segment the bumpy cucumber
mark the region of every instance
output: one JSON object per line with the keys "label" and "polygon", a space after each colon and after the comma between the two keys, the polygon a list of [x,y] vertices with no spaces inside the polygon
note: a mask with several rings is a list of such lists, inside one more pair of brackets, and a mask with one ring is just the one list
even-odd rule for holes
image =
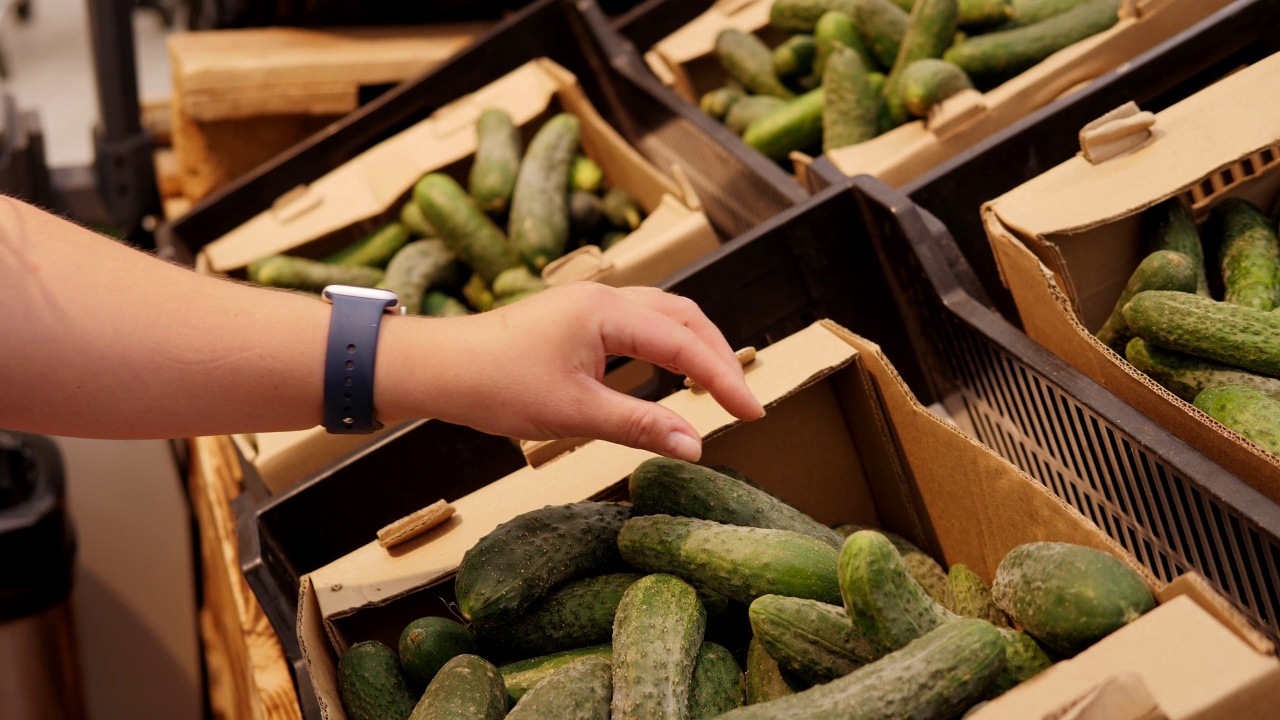
{"label": "bumpy cucumber", "polygon": [[748,145],[778,162],[785,161],[791,152],[810,149],[820,144],[822,137],[822,118],[825,100],[823,88],[818,88],[788,102],[783,106],[756,120],[743,132],[743,139]]}
{"label": "bumpy cucumber", "polygon": [[706,467],[676,459],[654,458],[641,463],[632,473],[629,480],[629,491],[636,515],[667,515],[697,518],[732,525],[789,530],[813,537],[835,548],[842,546],[843,539],[838,533],[761,489]]}
{"label": "bumpy cucumber", "polygon": [[763,95],[745,97],[735,102],[729,110],[725,118],[725,125],[733,132],[740,135],[744,133],[749,126],[762,117],[786,105],[788,101],[776,97]]}
{"label": "bumpy cucumber", "polygon": [[402,224],[393,222],[386,224],[355,243],[324,259],[325,263],[344,265],[361,265],[373,267],[385,267],[394,255],[409,242],[409,233]]}
{"label": "bumpy cucumber", "polygon": [[1227,198],[1218,202],[1211,213],[1209,225],[1217,231],[1221,272],[1225,288],[1225,302],[1269,312],[1280,305],[1280,245],[1274,224],[1250,202],[1237,198]]}
{"label": "bumpy cucumber", "polygon": [[1003,670],[988,690],[986,697],[993,698],[1038,674],[1052,665],[1053,661],[1040,645],[1028,634],[1004,627],[999,628],[1005,647],[1005,666]]}
{"label": "bumpy cucumber", "polygon": [[865,664],[875,653],[855,632],[852,623],[842,607],[816,601],[775,595],[765,595],[750,604],[749,615],[753,632],[779,667],[812,684],[821,684],[846,675]]}
{"label": "bumpy cucumber", "polygon": [[733,655],[724,647],[715,643],[704,641],[699,649],[694,666],[689,699],[691,720],[709,720],[742,705],[744,698],[743,673]]}
{"label": "bumpy cucumber", "polygon": [[1008,21],[1013,17],[1014,11],[1013,5],[1010,0],[958,0],[958,25],[963,28],[985,28],[1001,24]]}
{"label": "bumpy cucumber", "polygon": [[1113,311],[1097,334],[1097,338],[1119,354],[1123,354],[1126,345],[1132,334],[1123,314],[1123,309],[1138,293],[1150,290],[1163,290],[1190,293],[1195,291],[1198,275],[1198,270],[1191,258],[1179,252],[1161,250],[1148,255],[1132,273],[1114,307]]}
{"label": "bumpy cucumber", "polygon": [[1065,12],[1082,4],[1088,0],[1012,0],[1012,15],[1008,24],[1013,27],[1032,25],[1046,19]]}
{"label": "bumpy cucumber", "polygon": [[817,51],[816,40],[813,34],[797,34],[775,47],[772,53],[772,61],[774,73],[778,78],[785,80],[795,79],[808,74],[812,73]]}
{"label": "bumpy cucumber", "polygon": [[430,173],[415,184],[414,197],[423,215],[460,259],[488,282],[504,270],[520,265],[520,257],[508,243],[502,232],[480,209],[469,195],[450,176],[439,173]]}
{"label": "bumpy cucumber", "polygon": [[909,14],[888,0],[856,0],[855,22],[868,49],[877,60],[880,67],[892,70],[909,24]]}
{"label": "bumpy cucumber", "polygon": [[886,537],[901,556],[908,572],[932,598],[945,607],[949,601],[949,581],[947,573],[936,560],[905,538],[894,533],[845,522],[836,529],[846,537],[861,530],[874,530]]}
{"label": "bumpy cucumber", "polygon": [[602,657],[591,656],[577,659],[553,673],[526,692],[507,716],[507,720],[609,720],[612,694],[612,675],[610,662]]}
{"label": "bumpy cucumber", "polygon": [[512,197],[521,160],[521,134],[510,116],[500,109],[489,109],[482,113],[476,122],[477,144],[474,159],[469,177],[469,191],[481,209],[489,213],[503,214],[507,211]]}
{"label": "bumpy cucumber", "polygon": [[909,642],[954,619],[954,615],[934,599],[911,577],[899,552],[886,537],[875,531],[865,530],[854,533],[847,539],[839,557],[839,581],[844,605],[857,635],[865,640],[873,655],[872,660],[904,647]]}
{"label": "bumpy cucumber", "polygon": [[937,59],[927,58],[911,63],[904,71],[899,81],[899,91],[903,103],[907,111],[917,117],[927,117],[933,107],[950,97],[962,91],[974,87],[962,70],[950,63]]}
{"label": "bumpy cucumber", "polygon": [[476,629],[478,638],[487,655],[514,658],[538,656],[607,642],[611,639],[615,613],[624,592],[643,576],[635,573],[618,573],[573,581],[560,586],[516,618],[492,624],[477,624]]}
{"label": "bumpy cucumber", "polygon": [[495,299],[489,285],[483,276],[477,272],[472,275],[461,291],[463,296],[473,309],[482,312],[492,309]]}
{"label": "bumpy cucumber", "polygon": [[427,289],[442,284],[456,284],[460,273],[456,261],[456,256],[443,241],[436,239],[423,239],[407,244],[390,260],[381,286],[396,293],[402,303],[410,314],[420,314]]}
{"label": "bumpy cucumber", "polygon": [[490,288],[494,295],[498,299],[519,293],[536,292],[546,289],[547,285],[542,279],[529,271],[527,267],[522,266],[505,271],[494,280]]}
{"label": "bumpy cucumber", "polygon": [[1156,601],[1141,577],[1121,561],[1104,552],[1083,546],[1052,542],[1034,542],[1016,547],[1003,558],[997,570],[992,590],[995,603],[1029,634],[1062,656],[1073,656],[1153,608]]}
{"label": "bumpy cucumber", "polygon": [[960,619],[937,628],[903,648],[844,677],[799,693],[756,705],[749,705],[721,716],[723,720],[895,720],[902,718],[940,719],[955,717],[981,698],[1003,669],[1005,650],[1000,633],[986,621],[973,619]]}
{"label": "bumpy cucumber", "polygon": [[1143,220],[1143,231],[1148,239],[1148,254],[1163,250],[1179,252],[1188,257],[1196,267],[1197,271],[1196,293],[1208,297],[1209,295],[1203,249],[1200,237],[1190,210],[1180,199],[1175,197],[1158,204],[1144,213]]}
{"label": "bumpy cucumber", "polygon": [[724,121],[733,105],[747,95],[739,87],[726,85],[726,86],[709,91],[700,98],[699,105],[703,112],[714,119]]}
{"label": "bumpy cucumber", "polygon": [[1125,356],[1130,363],[1174,394],[1191,403],[1204,389],[1224,385],[1241,385],[1264,393],[1280,401],[1280,379],[1263,376],[1224,364],[1165,349],[1148,343],[1140,338],[1133,338],[1126,347]]}
{"label": "bumpy cucumber", "polygon": [[439,617],[424,617],[409,623],[403,630],[398,643],[400,663],[408,680],[419,689],[424,688],[447,662],[458,655],[475,654],[475,639],[469,629],[450,619]]}
{"label": "bumpy cucumber", "polygon": [[755,94],[771,95],[786,99],[793,97],[793,93],[784,85],[774,72],[773,68],[772,51],[756,36],[732,28],[728,28],[720,32],[715,41],[715,55],[728,74]]}
{"label": "bumpy cucumber", "polygon": [[1211,299],[1187,293],[1164,291],[1148,291],[1137,294],[1124,308],[1124,316],[1134,334],[1149,342],[1167,348],[1275,377],[1280,377],[1280,313],[1266,312],[1243,306],[1217,302]]}
{"label": "bumpy cucumber", "polygon": [[837,10],[853,16],[858,0],[776,0],[771,7],[770,24],[775,28],[789,32],[812,33],[819,18],[827,11]]}
{"label": "bumpy cucumber", "polygon": [[1247,438],[1273,455],[1280,456],[1280,401],[1256,390],[1242,386],[1221,386],[1206,389],[1197,396],[1194,402],[1195,406],[1224,425]]}
{"label": "bumpy cucumber", "polygon": [[895,124],[900,124],[909,119],[902,94],[901,79],[907,68],[918,60],[941,57],[954,40],[957,29],[958,12],[956,0],[917,0],[911,12],[907,29],[892,68],[885,81],[883,92],[887,117]]}
{"label": "bumpy cucumber", "polygon": [[402,207],[400,215],[400,223],[410,234],[416,237],[431,238],[439,236],[438,232],[432,227],[423,214],[415,199],[411,197]]}
{"label": "bumpy cucumber", "polygon": [[783,674],[778,664],[763,646],[758,637],[753,637],[748,648],[747,665],[744,678],[745,690],[745,704],[750,705],[766,702],[792,694],[805,688],[803,682],[789,679]]}
{"label": "bumpy cucumber", "polygon": [[814,73],[820,77],[824,74],[828,59],[837,48],[842,47],[855,51],[866,66],[873,66],[874,59],[864,44],[851,15],[838,11],[830,11],[822,16],[815,27],[814,36],[816,47],[816,57],[812,68]]}
{"label": "bumpy cucumber", "polygon": [[649,572],[668,572],[746,605],[761,595],[774,594],[802,597],[837,603],[840,593],[836,573],[837,551],[826,543],[793,531],[733,526],[697,519],[654,515],[627,520],[618,536],[618,545],[624,559],[633,566]]}
{"label": "bumpy cucumber", "polygon": [[385,273],[380,269],[357,265],[335,265],[300,257],[284,255],[274,255],[254,261],[247,270],[248,280],[268,286],[319,292],[327,285],[336,284],[375,288],[383,279]]}
{"label": "bumpy cucumber", "polygon": [[546,121],[531,141],[525,158],[520,167],[511,204],[509,231],[512,246],[528,266],[539,271],[547,264],[564,253],[569,237],[568,191],[571,165],[578,150],[581,130],[579,120],[571,114],[562,113]]}
{"label": "bumpy cucumber", "polygon": [[642,220],[642,211],[637,200],[625,189],[621,187],[613,187],[604,196],[601,203],[602,212],[604,216],[615,229],[630,232],[638,228]]}
{"label": "bumpy cucumber", "polygon": [[502,676],[496,667],[479,656],[463,654],[452,658],[438,672],[414,708],[409,720],[501,720],[508,711],[507,693]]}
{"label": "bumpy cucumber", "polygon": [[615,720],[660,720],[666,718],[685,720],[690,717],[690,691],[694,667],[705,629],[705,612],[694,588],[679,578],[662,573],[640,579],[626,591],[618,608],[613,631],[613,683],[612,716]]}
{"label": "bumpy cucumber", "polygon": [[424,297],[421,314],[432,317],[458,317],[470,315],[470,311],[465,304],[453,297],[441,291],[429,291]]}
{"label": "bumpy cucumber", "polygon": [[993,601],[990,590],[983,579],[964,564],[956,563],[950,567],[948,576],[949,584],[949,598],[948,609],[960,616],[986,620],[998,627],[1009,627],[1008,619]]}
{"label": "bumpy cucumber", "polygon": [[464,554],[457,575],[455,586],[460,612],[469,620],[495,622],[518,615],[559,583],[585,576],[617,561],[617,541],[619,529],[632,512],[630,506],[614,503],[583,502],[531,511],[498,526]]}
{"label": "bumpy cucumber", "polygon": [[510,704],[515,704],[534,686],[557,671],[581,658],[588,657],[599,657],[609,661],[613,655],[611,643],[576,649],[507,664],[499,668],[505,684]]}
{"label": "bumpy cucumber", "polygon": [[581,155],[574,157],[570,172],[570,186],[572,190],[578,192],[595,193],[600,190],[603,180],[603,169],[591,158]]}
{"label": "bumpy cucumber", "polygon": [[395,652],[376,640],[353,644],[341,657],[338,667],[338,680],[340,697],[348,716],[355,720],[407,720],[414,709],[415,697],[410,691]]}

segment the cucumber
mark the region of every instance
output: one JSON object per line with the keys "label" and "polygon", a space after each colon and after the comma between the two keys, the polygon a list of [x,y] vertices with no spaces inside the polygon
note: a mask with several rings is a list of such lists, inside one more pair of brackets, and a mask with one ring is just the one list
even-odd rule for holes
{"label": "cucumber", "polygon": [[1218,302],[1198,295],[1167,291],[1148,291],[1137,294],[1124,308],[1124,316],[1134,334],[1153,344],[1188,354],[1217,361],[1273,377],[1280,377],[1280,313],[1265,312],[1244,306]]}
{"label": "cucumber", "polygon": [[607,659],[596,656],[588,656],[573,661],[554,672],[526,692],[507,716],[507,720],[544,720],[551,718],[558,720],[609,720],[612,694],[612,677],[611,664]]}
{"label": "cucumber", "polygon": [[812,684],[821,684],[849,674],[866,663],[873,655],[872,649],[855,632],[852,623],[842,607],[810,600],[765,594],[750,605],[749,616],[754,634],[779,667]]}
{"label": "cucumber", "polygon": [[698,519],[653,515],[629,519],[618,534],[618,546],[624,559],[633,566],[649,572],[668,572],[746,605],[761,595],[776,594],[803,597],[836,603],[840,596],[836,573],[837,551],[822,541],[793,531],[733,526]]}
{"label": "cucumber", "polygon": [[1012,0],[1012,13],[1009,23],[1010,27],[1018,27],[1032,25],[1046,19],[1070,10],[1082,4],[1088,0]]}
{"label": "cucumber", "polygon": [[424,297],[421,314],[432,317],[456,317],[467,316],[472,314],[466,305],[457,299],[441,291],[430,291]]}
{"label": "cucumber", "polygon": [[357,265],[335,265],[300,257],[284,255],[273,255],[255,261],[247,268],[247,276],[250,281],[267,286],[319,292],[326,286],[334,284],[359,286],[373,288],[383,280],[384,274],[380,269]]}
{"label": "cucumber", "polygon": [[1140,292],[1151,290],[1163,290],[1190,293],[1195,291],[1199,273],[1192,259],[1182,253],[1168,250],[1161,250],[1148,255],[1132,273],[1114,307],[1112,312],[1096,335],[1098,339],[1119,354],[1123,354],[1125,347],[1132,335],[1123,313],[1124,307]]}
{"label": "cucumber", "polygon": [[588,657],[599,657],[609,661],[612,656],[612,644],[601,645],[571,650],[503,665],[499,669],[507,690],[509,704],[515,704],[531,689],[550,675],[581,658]]}
{"label": "cucumber", "polygon": [[568,191],[571,165],[578,150],[581,130],[579,120],[571,114],[562,113],[546,121],[531,141],[525,158],[520,167],[511,204],[509,231],[512,246],[528,266],[538,271],[564,253],[569,237]]}
{"label": "cucumber", "polygon": [[747,96],[734,103],[729,110],[725,120],[726,126],[736,134],[742,135],[750,125],[760,118],[786,105],[788,101],[772,96],[760,95],[758,96]]}
{"label": "cucumber", "polygon": [[1014,16],[1014,9],[1011,0],[958,0],[958,25],[963,28],[986,28],[1007,22]]}
{"label": "cucumber", "polygon": [[1133,366],[1182,399],[1191,402],[1205,389],[1222,385],[1241,385],[1264,393],[1276,400],[1280,400],[1280,379],[1267,377],[1227,365],[1155,346],[1139,338],[1133,338],[1126,347],[1125,356]]}
{"label": "cucumber", "polygon": [[618,573],[573,581],[560,586],[516,618],[498,623],[476,625],[477,638],[488,656],[516,659],[538,656],[609,642],[611,638],[615,614],[624,592],[643,576],[635,573]]}
{"label": "cucumber", "polygon": [[617,503],[581,502],[527,512],[497,527],[464,554],[456,576],[455,587],[459,608],[465,618],[474,622],[496,622],[515,617],[557,584],[588,575],[618,561],[617,541],[619,529],[632,512],[630,506]]}
{"label": "cucumber", "polygon": [[1247,201],[1237,198],[1227,198],[1218,202],[1212,210],[1209,222],[1218,239],[1220,265],[1225,291],[1224,302],[1270,312],[1280,305],[1280,245],[1274,224],[1257,208]]}
{"label": "cucumber", "polygon": [[886,537],[901,556],[908,572],[932,598],[945,607],[949,602],[950,595],[948,574],[936,560],[905,538],[894,533],[849,523],[839,526],[838,531],[846,537],[860,530],[872,529]]}
{"label": "cucumber", "polygon": [[727,85],[707,92],[701,97],[699,103],[700,109],[709,116],[720,121],[724,121],[733,105],[747,95],[739,87]]}
{"label": "cucumber", "polygon": [[813,90],[817,88],[821,85],[821,77],[815,74],[810,74],[798,79],[795,83],[796,89],[802,94]]}
{"label": "cucumber", "polygon": [[338,681],[340,698],[348,716],[353,720],[407,720],[414,709],[415,699],[409,688],[395,652],[376,640],[353,644],[340,658],[338,666]]}
{"label": "cucumber", "polygon": [[1227,427],[1245,437],[1273,455],[1280,457],[1280,401],[1254,389],[1237,385],[1207,388],[1197,396],[1194,402],[1196,407]]}
{"label": "cucumber", "polygon": [[888,0],[857,0],[854,18],[865,44],[882,68],[891,70],[894,65],[909,24],[909,14]]}
{"label": "cucumber", "polygon": [[400,215],[400,223],[412,236],[427,238],[439,237],[437,231],[432,227],[423,214],[415,199],[411,197],[402,207]]}
{"label": "cucumber", "polygon": [[573,238],[578,239],[580,244],[585,244],[587,238],[595,238],[603,216],[603,212],[600,198],[595,194],[579,190],[575,190],[570,194],[569,203],[570,231]]}
{"label": "cucumber", "polygon": [[719,32],[715,42],[714,54],[729,76],[741,83],[753,94],[770,95],[786,99],[794,96],[774,73],[773,66],[772,51],[756,36],[731,28]]}
{"label": "cucumber", "polygon": [[994,602],[989,588],[983,579],[964,564],[956,563],[950,567],[948,576],[949,584],[949,598],[948,609],[960,616],[986,620],[996,626],[1002,628],[1009,628],[1009,622],[1007,618]]}
{"label": "cucumber", "polygon": [[709,720],[742,705],[744,699],[743,672],[730,652],[722,646],[705,640],[700,647],[694,665],[690,691],[689,712],[691,720]]}
{"label": "cucumber", "polygon": [[507,113],[499,109],[487,109],[479,117],[476,124],[477,141],[475,154],[469,177],[469,192],[483,211],[499,215],[505,214],[509,207],[521,162],[521,133]]}
{"label": "cucumber", "polygon": [[398,644],[400,663],[410,684],[420,689],[425,688],[448,661],[459,655],[474,654],[476,646],[471,630],[450,619],[439,617],[424,617],[409,623],[401,633]]}
{"label": "cucumber", "polygon": [[[815,36],[810,34],[796,34],[773,49],[771,58],[774,75],[783,80],[790,80],[812,73],[817,52]],[[721,90],[732,91],[728,87]]]}
{"label": "cucumber", "polygon": [[834,548],[839,548],[844,540],[839,534],[761,489],[706,467],[676,459],[654,458],[641,463],[632,473],[629,480],[629,492],[635,515],[667,515],[697,518],[730,525],[789,530],[813,537]]}
{"label": "cucumber", "polygon": [[638,228],[642,219],[642,211],[636,199],[626,190],[620,187],[614,187],[607,192],[601,202],[601,209],[604,216],[616,229],[630,232]]}
{"label": "cucumber", "polygon": [[899,552],[885,536],[873,530],[862,530],[847,538],[839,557],[839,580],[844,606],[852,622],[855,633],[867,643],[872,655],[871,661],[901,648],[939,626],[955,619],[954,615],[934,599],[911,577]]}
{"label": "cucumber", "polygon": [[465,654],[450,659],[438,672],[414,708],[409,720],[501,720],[508,711],[507,693],[502,676],[496,667],[480,656]]}
{"label": "cucumber", "polygon": [[1142,231],[1147,238],[1148,254],[1163,250],[1179,252],[1188,257],[1196,267],[1197,271],[1196,293],[1208,297],[1209,293],[1202,243],[1190,210],[1182,201],[1175,197],[1154,206],[1145,212],[1142,219],[1143,227]]}
{"label": "cucumber", "polygon": [[645,576],[626,591],[618,608],[613,630],[613,692],[611,717],[615,719],[656,720],[667,718],[686,720],[690,717],[690,690],[695,662],[705,631],[705,612],[694,588],[679,578],[663,574]]}
{"label": "cucumber", "polygon": [[455,255],[442,240],[434,239],[423,239],[407,244],[390,260],[381,286],[396,293],[408,313],[417,314],[421,311],[426,292],[433,286],[444,284],[457,284],[459,272]]}
{"label": "cucumber", "polygon": [[1004,645],[1005,657],[1005,666],[984,697],[993,698],[1038,674],[1052,665],[1053,661],[1040,645],[1028,634],[1005,627],[999,628]]}
{"label": "cucumber", "polygon": [[603,170],[597,163],[590,158],[582,155],[577,155],[573,160],[570,171],[570,189],[576,192],[597,193],[600,189],[603,182]]}
{"label": "cucumber", "polygon": [[1005,556],[998,567],[992,589],[994,602],[1027,633],[1064,657],[1073,656],[1153,608],[1156,601],[1141,577],[1121,561],[1104,552],[1083,546],[1052,542],[1036,542],[1017,546]]}
{"label": "cucumber", "polygon": [[903,104],[908,112],[916,117],[926,118],[933,107],[950,97],[964,90],[974,87],[962,70],[950,63],[938,59],[926,58],[912,63],[904,70],[899,82],[899,91]]}
{"label": "cucumber", "polygon": [[822,115],[825,101],[823,89],[820,87],[790,101],[753,122],[743,133],[743,138],[747,145],[778,162],[785,161],[791,152],[805,150],[819,145],[822,138]]}
{"label": "cucumber", "polygon": [[805,688],[802,682],[788,679],[782,672],[778,664],[765,649],[758,637],[753,637],[749,646],[747,658],[747,666],[744,677],[745,693],[745,704],[750,705],[766,702],[792,694]]}
{"label": "cucumber", "polygon": [[874,67],[874,58],[864,44],[851,15],[838,11],[830,11],[822,16],[815,27],[814,36],[816,47],[816,56],[812,69],[815,74],[822,78],[828,59],[837,47],[845,47],[856,52],[866,67]]}
{"label": "cucumber", "polygon": [[1109,29],[1117,22],[1120,0],[1088,0],[1071,9],[1028,26],[973,37],[951,47],[942,57],[960,67],[979,87],[993,87],[1029,69],[1054,53],[1079,41]]}
{"label": "cucumber", "polygon": [[502,272],[492,283],[491,290],[496,299],[500,299],[520,293],[535,293],[548,288],[547,284],[539,277],[530,272],[527,267],[522,266]]}
{"label": "cucumber", "polygon": [[392,223],[386,224],[350,246],[324,259],[326,263],[342,265],[361,265],[373,267],[385,267],[394,255],[409,242],[409,235],[402,223]]}
{"label": "cucumber", "polygon": [[777,29],[789,32],[812,33],[819,18],[825,13],[831,10],[837,10],[853,16],[858,0],[775,0],[770,11],[770,24]]}
{"label": "cucumber", "polygon": [[430,173],[414,186],[414,197],[423,215],[460,259],[488,283],[502,271],[520,265],[520,257],[508,243],[502,232],[480,209],[469,195],[449,176],[439,173]]}
{"label": "cucumber", "polygon": [[958,10],[955,0],[917,0],[911,12],[906,32],[900,45],[898,54],[886,79],[882,93],[884,98],[887,117],[897,126],[909,119],[902,94],[901,77],[912,63],[922,59],[939,58],[953,44],[957,29]]}
{"label": "cucumber", "polygon": [[461,290],[463,296],[472,308],[480,312],[488,311],[493,308],[495,298],[485,278],[478,273],[474,273]]}
{"label": "cucumber", "polygon": [[721,716],[721,720],[898,720],[906,718],[941,720],[957,716],[981,698],[1003,669],[1005,651],[1000,633],[987,622],[975,619],[959,619],[934,630],[897,651],[844,677],[808,690],[767,702],[743,707]]}

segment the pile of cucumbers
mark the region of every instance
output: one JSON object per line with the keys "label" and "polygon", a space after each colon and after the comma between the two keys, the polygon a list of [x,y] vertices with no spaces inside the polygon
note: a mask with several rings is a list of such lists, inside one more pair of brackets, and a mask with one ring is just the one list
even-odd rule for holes
{"label": "pile of cucumbers", "polygon": [[606,249],[626,238],[642,221],[643,213],[634,197],[621,187],[606,188],[602,168],[580,152],[580,122],[566,112],[550,118],[536,133],[522,159],[521,133],[507,113],[490,108],[477,119],[477,147],[465,189],[446,173],[431,173],[419,180],[401,211],[399,221],[388,223],[354,244],[320,261],[283,254],[260,259],[248,268],[249,279],[260,284],[315,292],[332,283],[394,290],[409,314],[454,316],[486,311],[520,300],[547,288],[540,275],[542,268],[569,250],[590,243]]}
{"label": "pile of cucumbers", "polygon": [[933,106],[967,88],[990,89],[1037,64],[1055,52],[1106,29],[1117,23],[1120,0],[775,0],[771,10],[771,27],[795,34],[772,50],[758,37],[730,28],[719,33],[714,54],[730,77],[728,84],[705,94],[700,100],[702,110],[742,136],[747,144],[780,163],[794,150],[814,154],[865,142],[916,117],[926,117]]}
{"label": "pile of cucumbers", "polygon": [[[1204,226],[1205,244],[1190,209],[1177,197],[1150,208],[1143,218],[1149,253],[1129,279],[1109,318],[1097,334],[1098,339],[1162,386],[1272,454],[1280,456],[1280,247],[1276,222],[1247,200],[1227,197],[1214,205]],[[1206,245],[1216,273],[1207,272]],[[1212,293],[1221,287],[1220,301]]]}
{"label": "pile of cucumbers", "polygon": [[534,510],[499,526],[465,554],[455,581],[457,608],[469,626],[436,616],[415,621],[401,635],[399,653],[374,641],[358,643],[342,655],[338,669],[342,701],[352,720],[463,719],[635,720],[945,719],[954,718],[1047,668],[1057,658],[1069,658],[1154,607],[1155,599],[1139,575],[1108,554],[1080,546],[1042,541],[1017,547],[1001,561],[992,587],[961,564],[948,571],[901,537],[848,525],[830,529],[731,471],[667,459],[651,459],[635,469],[629,481],[631,503],[583,502]]}

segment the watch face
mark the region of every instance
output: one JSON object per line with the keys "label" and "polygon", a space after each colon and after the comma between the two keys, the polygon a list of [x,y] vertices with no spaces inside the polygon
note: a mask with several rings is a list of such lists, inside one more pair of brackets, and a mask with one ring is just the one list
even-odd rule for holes
{"label": "watch face", "polygon": [[387,290],[341,285],[329,285],[323,289],[322,296],[325,300],[332,301],[333,297],[337,295],[387,301],[393,307],[399,303],[398,296],[393,292]]}

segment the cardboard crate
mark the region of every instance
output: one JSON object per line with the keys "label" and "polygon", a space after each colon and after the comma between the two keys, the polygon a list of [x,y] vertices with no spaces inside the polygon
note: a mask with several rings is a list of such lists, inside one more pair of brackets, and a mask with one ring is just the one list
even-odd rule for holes
{"label": "cardboard crate", "polygon": [[[1156,115],[1150,132],[1133,137],[1144,144],[1109,160],[1092,163],[1081,154],[983,206],[983,219],[1003,277],[1014,298],[1027,334],[1274,501],[1280,501],[1280,461],[1159,386],[1093,337],[1113,307],[1127,279],[1145,255],[1146,244],[1139,227],[1141,213],[1167,198],[1185,196],[1201,221],[1214,201],[1224,197],[1244,197],[1267,209],[1280,191],[1280,172],[1274,168],[1280,157],[1280,120],[1266,99],[1267,90],[1280,76],[1280,56],[1273,56],[1225,79]],[[1212,248],[1206,248],[1206,263],[1214,263]]]}
{"label": "cardboard crate", "polygon": [[[823,321],[767,348],[747,370],[747,382],[769,410],[768,417],[751,424],[738,423],[703,392],[686,389],[662,402],[688,419],[706,440],[704,462],[731,465],[823,522],[854,521],[899,532],[947,563],[964,562],[990,582],[1000,559],[1014,546],[1039,539],[1072,542],[1107,551],[1133,565],[1133,560],[1088,521],[1017,470],[921,406],[876,345]],[[455,518],[393,554],[369,544],[303,578],[298,623],[299,639],[324,718],[344,718],[336,683],[336,657],[354,642],[371,638],[392,643],[408,620],[427,614],[448,615],[452,579],[464,552],[501,522],[545,505],[622,495],[628,473],[651,453],[593,441],[536,469],[527,467],[458,501]],[[1167,585],[1146,575],[1161,606],[1070,661],[1062,662],[987,706],[976,718],[1047,718],[1121,674],[1135,672],[1156,706],[1171,720],[1218,717],[1265,718],[1280,700],[1280,665],[1273,648],[1193,573]]]}

